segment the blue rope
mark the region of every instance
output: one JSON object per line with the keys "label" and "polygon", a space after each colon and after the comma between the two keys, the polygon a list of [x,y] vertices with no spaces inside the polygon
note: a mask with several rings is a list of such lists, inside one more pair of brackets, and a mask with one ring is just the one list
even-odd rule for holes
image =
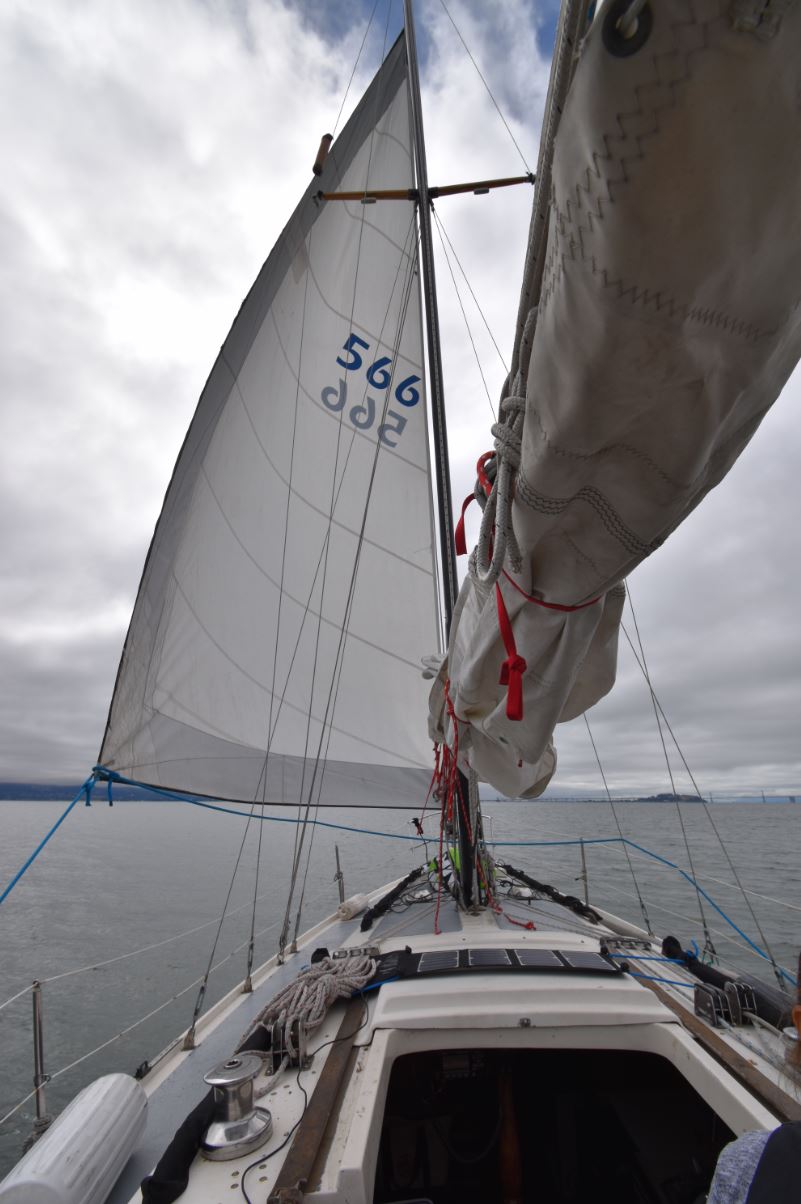
{"label": "blue rope", "polygon": [[683,988],[692,991],[694,990],[694,984],[690,984],[676,980],[669,980],[665,978],[637,973],[638,972],[630,972],[631,977]]}
{"label": "blue rope", "polygon": [[[693,876],[688,873],[675,863],[660,855],[652,852],[634,842],[624,838],[626,844],[657,861],[662,863],[675,870],[700,893],[710,905],[742,938],[752,950],[765,960],[774,964],[770,956],[745,933],[723,910]],[[784,979],[792,985],[797,985],[794,977],[783,967],[775,966]]]}
{"label": "blue rope", "polygon": [[486,841],[485,843],[494,847],[521,847],[582,845],[601,845],[615,843],[631,843],[624,838],[618,837],[616,838],[603,838],[550,840],[540,841]]}
{"label": "blue rope", "polygon": [[[534,841],[514,842],[492,842],[498,845],[513,845],[517,844],[529,846],[580,845],[622,843],[678,872],[684,879],[694,887],[721,917],[747,944],[753,952],[773,965],[772,959],[759,945],[755,943],[715,901],[693,876],[685,871],[676,863],[626,838],[597,838],[588,840]],[[797,981],[791,973],[781,966],[775,967],[789,985],[797,986]],[[695,951],[698,945],[693,941]]]}
{"label": "blue rope", "polygon": [[0,895],[0,905],[4,901],[67,817],[80,800],[85,797],[86,805],[90,805],[91,795],[96,779],[94,773],[82,786],[60,817],[51,828],[33,852],[13,877]]}
{"label": "blue rope", "polygon": [[684,960],[657,956],[632,955],[623,953],[610,953],[608,957],[629,961],[650,961],[682,965],[686,964]]}
{"label": "blue rope", "polygon": [[[494,847],[559,847],[563,846],[624,844],[676,871],[701,894],[726,923],[736,932],[759,957],[773,964],[770,956],[743,931],[696,880],[676,863],[624,837],[605,838],[517,841],[492,841],[487,843]],[[227,807],[202,801],[195,797],[165,790],[128,779],[102,766],[94,766],[94,778],[108,781],[110,786],[112,781],[147,789],[155,795],[173,801],[182,801],[195,806],[247,818],[244,813]],[[417,840],[425,844],[425,838],[413,834],[405,835],[317,820],[307,821],[320,827],[405,841]],[[294,818],[271,816],[253,816],[263,821],[296,824],[303,821]],[[784,967],[776,966],[779,972],[790,985],[797,986],[796,979]]]}
{"label": "blue rope", "polygon": [[[109,782],[109,790],[112,782],[146,789],[155,795],[169,801],[177,801],[242,818],[250,818],[264,822],[275,822],[296,825],[305,821],[293,817],[258,815],[249,816],[249,813],[201,800],[196,797],[141,784],[102,767],[97,767],[98,775]],[[416,840],[425,843],[427,838],[412,834],[405,835],[346,825],[315,819],[308,819],[308,824],[330,829],[377,836],[404,841]]]}

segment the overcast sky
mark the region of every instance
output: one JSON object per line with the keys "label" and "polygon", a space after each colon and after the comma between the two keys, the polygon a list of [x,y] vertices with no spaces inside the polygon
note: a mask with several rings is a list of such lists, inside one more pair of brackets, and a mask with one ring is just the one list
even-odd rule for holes
{"label": "overcast sky", "polygon": [[[0,192],[2,320],[2,556],[0,648],[0,778],[15,780],[82,780],[96,758],[122,643],[145,554],[176,455],[215,355],[253,278],[306,185],[320,135],[334,126],[372,4],[263,0],[37,0],[36,4],[6,0],[0,9],[0,116],[4,150]],[[796,376],[727,480],[630,582],[653,681],[703,790],[800,792],[801,639],[799,635],[801,378]],[[439,3],[420,3],[424,101],[431,183],[520,173],[524,166]],[[527,0],[449,0],[449,6],[507,118],[530,168],[535,166],[555,5]],[[505,357],[511,348],[531,195],[530,188],[439,202],[438,211]],[[622,790],[669,788],[647,693],[624,640],[618,687],[589,715],[611,785]],[[476,457],[489,446],[490,410],[444,261],[439,273],[455,497],[470,491]],[[583,722],[558,729],[559,788],[597,788],[598,777]],[[346,104],[346,117],[399,26],[398,0],[387,27],[383,0]],[[505,372],[472,306],[467,309],[490,394],[496,402]]]}

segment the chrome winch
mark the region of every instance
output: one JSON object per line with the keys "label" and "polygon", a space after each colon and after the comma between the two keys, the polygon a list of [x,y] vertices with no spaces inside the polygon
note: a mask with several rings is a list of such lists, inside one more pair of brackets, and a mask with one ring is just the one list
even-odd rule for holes
{"label": "chrome winch", "polygon": [[254,1105],[254,1080],[262,1068],[262,1059],[256,1054],[243,1052],[216,1066],[204,1076],[204,1080],[214,1091],[215,1115],[201,1142],[200,1151],[207,1159],[220,1161],[236,1158],[259,1147],[269,1139],[273,1129],[271,1113],[267,1109]]}

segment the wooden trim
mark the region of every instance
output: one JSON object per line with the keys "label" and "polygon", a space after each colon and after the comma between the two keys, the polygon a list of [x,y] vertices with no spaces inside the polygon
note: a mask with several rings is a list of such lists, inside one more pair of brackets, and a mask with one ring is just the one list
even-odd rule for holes
{"label": "wooden trim", "polygon": [[479,193],[484,193],[494,189],[507,187],[526,183],[534,185],[535,179],[533,173],[523,176],[486,180],[443,186],[437,186],[429,188],[429,196],[434,198],[459,194],[468,192]]}
{"label": "wooden trim", "polygon": [[[433,199],[459,194],[470,193],[482,194],[492,190],[526,183],[534,185],[535,179],[533,173],[524,176],[478,181],[428,188],[428,196]],[[359,201],[368,203],[381,200],[419,200],[419,192],[415,189],[390,189],[386,190],[372,190],[357,192],[318,192],[317,198],[328,201]]]}
{"label": "wooden trim", "polygon": [[302,1199],[324,1136],[334,1103],[339,1093],[343,1077],[347,1068],[355,1036],[366,1005],[362,996],[351,998],[347,1005],[336,1036],[305,1111],[292,1140],[288,1153],[269,1196],[269,1204],[287,1204]]}
{"label": "wooden trim", "polygon": [[643,980],[643,984],[655,993],[662,1003],[674,1013],[684,1026],[707,1050],[711,1055],[735,1076],[742,1084],[759,1097],[762,1103],[783,1122],[801,1120],[801,1104],[760,1071],[746,1058],[733,1049],[715,1030],[676,1000],[657,984]]}
{"label": "wooden trim", "polygon": [[398,200],[415,201],[419,198],[417,191],[413,189],[395,189],[393,190],[378,190],[341,192],[327,193],[322,191],[317,194],[318,198],[328,201],[353,201],[369,203],[373,201],[384,200]]}

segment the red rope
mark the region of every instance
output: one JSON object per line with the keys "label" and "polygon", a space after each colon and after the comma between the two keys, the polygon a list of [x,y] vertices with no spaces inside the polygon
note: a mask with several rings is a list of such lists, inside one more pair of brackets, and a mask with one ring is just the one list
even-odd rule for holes
{"label": "red rope", "polygon": [[482,884],[487,900],[488,905],[493,912],[497,915],[501,915],[513,925],[530,931],[536,929],[536,925],[531,921],[521,921],[516,919],[503,909],[495,897],[483,872],[480,856],[477,851],[476,862],[477,872]]}
{"label": "red rope", "polygon": [[502,570],[503,576],[513,587],[519,593],[529,602],[547,609],[570,613],[584,609],[597,603],[600,599],[600,595],[590,600],[580,604],[574,605],[568,605],[556,603],[550,603],[526,593],[505,570]]}
{"label": "red rope", "polygon": [[454,533],[455,550],[457,556],[467,555],[467,550],[465,528],[465,513],[469,505],[476,499],[472,492],[465,499],[462,505],[460,517],[456,525]]}
{"label": "red rope", "polygon": [[[517,652],[512,625],[508,615],[499,582],[496,581],[496,601],[500,632],[508,658],[501,665],[499,684],[507,686],[506,716],[510,721],[520,721],[523,717],[522,679],[528,664]],[[510,585],[530,603],[546,609],[564,613],[572,613],[593,605],[599,601],[600,596],[580,604],[571,605],[549,602],[525,592],[506,571],[502,570],[503,575]],[[467,551],[465,527],[465,513],[475,496],[471,493],[463,502],[460,516],[455,529],[455,548],[458,556],[465,555]],[[479,484],[489,499],[493,485],[485,470],[487,462],[495,457],[495,451],[485,453],[479,458],[476,468]],[[452,717],[453,712],[449,699],[446,684],[446,703]]]}
{"label": "red rope", "polygon": [[444,818],[444,807],[441,816],[439,836],[439,849],[438,878],[437,895],[434,922],[434,935],[441,935],[441,930],[439,926],[439,920],[441,901],[443,881],[442,858],[443,854]]}
{"label": "red rope", "polygon": [[[474,843],[468,808],[461,787],[458,769],[459,722],[450,695],[450,680],[445,680],[444,691],[446,710],[452,722],[453,734],[453,750],[447,745],[434,745],[435,767],[426,802],[432,793],[440,801],[440,823],[437,895],[434,920],[434,935],[441,935],[439,921],[443,888],[443,870],[444,838],[446,822],[453,823],[454,801],[459,809],[471,847]],[[493,894],[483,868],[480,852],[475,848],[475,863],[477,874],[489,906],[495,914],[502,915],[513,925],[528,930],[535,930],[534,922],[517,920],[503,909]]]}

